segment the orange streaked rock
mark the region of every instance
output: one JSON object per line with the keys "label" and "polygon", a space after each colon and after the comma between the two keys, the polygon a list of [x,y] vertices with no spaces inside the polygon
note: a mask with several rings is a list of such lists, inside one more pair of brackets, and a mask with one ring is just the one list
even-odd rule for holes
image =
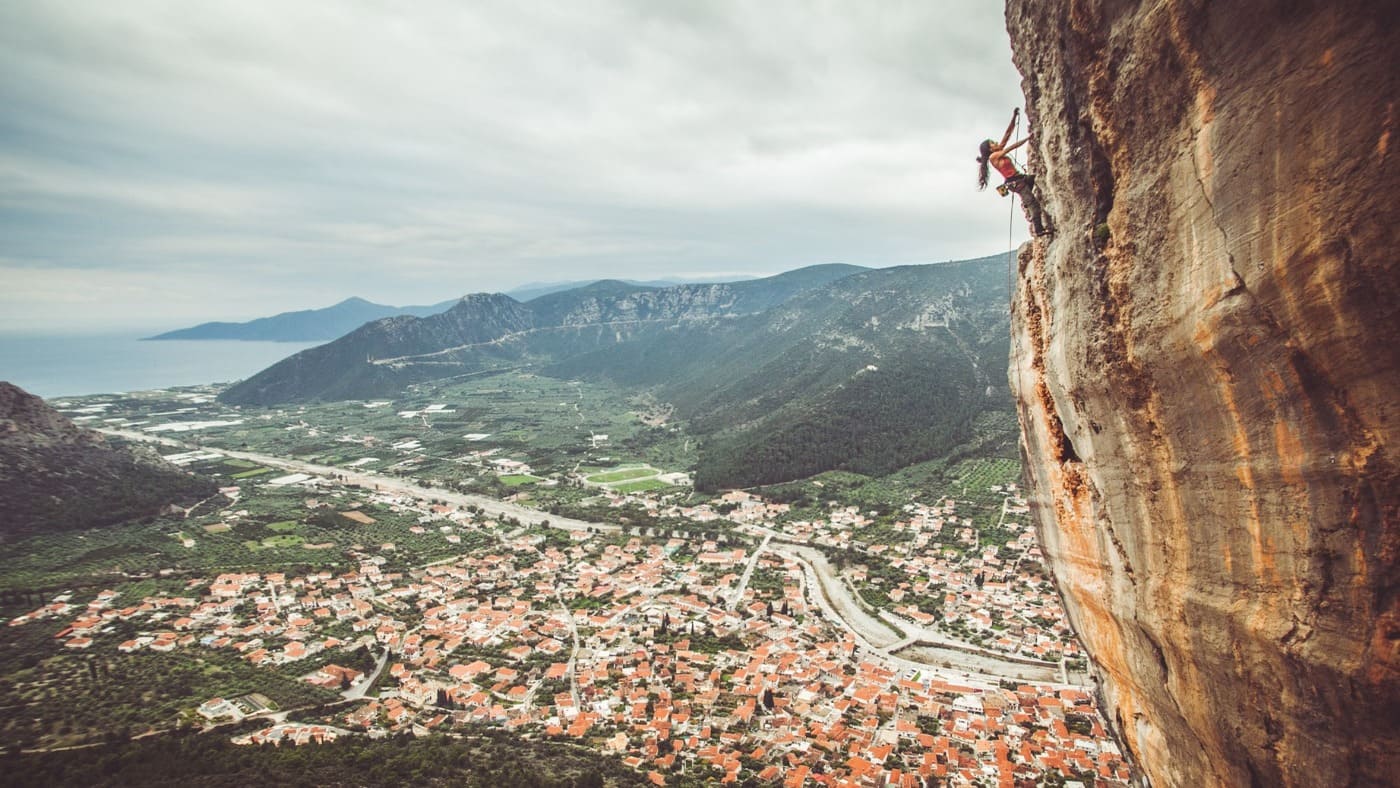
{"label": "orange streaked rock", "polygon": [[[1325,777],[1340,784],[1384,784],[1400,771],[1400,485],[1395,456],[1400,410],[1400,209],[1387,193],[1400,168],[1388,153],[1400,59],[1400,31],[1377,21],[1374,4],[1174,0],[1010,0],[1007,17],[1033,135],[1030,160],[1058,234],[1021,250],[1013,308],[1012,369],[1039,531],[1071,618],[1095,663],[1109,716],[1147,774],[1159,785],[1304,785]],[[1100,247],[1093,238],[1104,224],[1110,239]]]}

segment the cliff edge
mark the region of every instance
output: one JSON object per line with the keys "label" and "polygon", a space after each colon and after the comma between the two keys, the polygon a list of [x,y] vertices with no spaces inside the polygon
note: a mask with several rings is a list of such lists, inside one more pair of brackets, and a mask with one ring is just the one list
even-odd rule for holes
{"label": "cliff edge", "polygon": [[1396,456],[1400,411],[1400,209],[1388,193],[1397,176],[1400,27],[1395,7],[1366,1],[1010,0],[1006,17],[1034,136],[1029,155],[1058,235],[1021,249],[1013,308],[1011,382],[1016,392],[1040,535],[1072,620],[1092,657],[1107,709],[1128,748],[1155,785],[1391,785],[1400,771],[1400,493]]}

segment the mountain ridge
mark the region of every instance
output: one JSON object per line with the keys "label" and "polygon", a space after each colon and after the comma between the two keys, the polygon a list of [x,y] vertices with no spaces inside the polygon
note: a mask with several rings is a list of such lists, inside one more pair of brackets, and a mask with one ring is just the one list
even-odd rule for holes
{"label": "mountain ridge", "polygon": [[[762,279],[731,283],[679,285],[666,288],[649,288],[606,280],[571,290],[545,295],[523,304],[503,294],[474,294],[463,297],[451,310],[424,318],[398,316],[369,323],[330,343],[295,354],[223,392],[220,399],[231,404],[267,405],[306,399],[345,399],[392,396],[405,384],[435,378],[447,365],[456,364],[460,372],[484,365],[508,365],[538,354],[574,354],[612,343],[650,323],[706,319],[769,308],[803,290],[865,269],[856,266],[826,265],[803,268]],[[519,341],[527,330],[537,335],[529,348]]]}
{"label": "mountain ridge", "polygon": [[[986,371],[1004,368],[1008,341],[1005,254],[975,260],[881,269],[820,265],[744,282],[650,288],[606,281],[521,303],[501,294],[469,295],[447,312],[427,318],[395,317],[368,324],[334,342],[303,351],[225,390],[219,397],[230,405],[268,406],[300,401],[397,397],[411,384],[495,369],[529,367],[554,377],[610,380],[618,385],[650,390],[673,405],[705,441],[695,481],[703,488],[777,482],[834,469],[879,473],[931,457],[968,438],[973,418],[988,409],[1010,409],[1010,398]],[[939,404],[920,415],[930,396]],[[876,417],[862,417],[868,405]]]}
{"label": "mountain ridge", "polygon": [[[879,474],[935,455],[966,439],[975,415],[989,409],[1010,410],[1010,400],[989,371],[1004,368],[1007,344],[1005,254],[968,261],[867,270],[800,293],[766,312],[694,324],[689,331],[667,331],[634,343],[622,343],[544,367],[545,373],[563,377],[608,378],[620,384],[653,388],[708,442],[697,467],[696,486],[711,489],[782,481],[832,469]],[[932,396],[943,402],[928,418],[910,418]]]}
{"label": "mountain ridge", "polygon": [[[370,301],[358,296],[351,296],[328,307],[289,311],[246,321],[211,321],[146,337],[144,341],[184,340],[189,341],[221,340],[298,342],[329,341],[344,335],[364,324],[389,317],[404,316],[426,317],[446,311],[461,299],[455,298],[429,305],[392,306]],[[548,283],[531,283],[510,290],[503,293],[523,303],[560,292],[589,288],[604,283],[618,284],[644,289],[657,289],[685,284],[708,283],[709,280],[688,280],[676,279],[644,281],[605,279]]]}

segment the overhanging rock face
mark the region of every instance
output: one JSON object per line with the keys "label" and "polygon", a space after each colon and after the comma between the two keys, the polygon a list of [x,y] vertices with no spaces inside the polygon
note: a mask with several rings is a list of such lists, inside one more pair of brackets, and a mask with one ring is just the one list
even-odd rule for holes
{"label": "overhanging rock face", "polygon": [[1388,3],[1281,1],[1010,0],[1006,15],[1034,136],[1030,156],[1058,234],[1021,251],[1013,314],[1011,382],[1016,391],[1040,534],[1072,619],[1094,660],[1107,708],[1139,764],[1155,785],[1391,785],[1400,773],[1400,490],[1396,456],[1400,414],[1400,169],[1400,20]]}

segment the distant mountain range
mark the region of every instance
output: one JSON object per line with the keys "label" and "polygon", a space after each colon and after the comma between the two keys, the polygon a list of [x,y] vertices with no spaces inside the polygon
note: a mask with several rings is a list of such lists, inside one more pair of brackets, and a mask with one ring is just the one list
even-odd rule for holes
{"label": "distant mountain range", "polygon": [[[328,341],[339,337],[370,321],[399,316],[426,317],[444,312],[458,302],[457,298],[430,305],[397,307],[375,303],[358,297],[352,297],[326,308],[292,311],[244,322],[209,322],[144,338],[148,340],[225,340],[303,342]],[[575,289],[589,284],[594,280],[584,281],[527,284],[506,293],[516,301],[525,302],[553,293]],[[665,287],[677,284],[682,280],[663,280],[640,282],[628,280],[627,283],[643,287]]]}
{"label": "distant mountain range", "polygon": [[80,427],[40,399],[9,383],[0,382],[0,539],[57,529],[70,530],[111,524],[156,514],[170,503],[191,503],[217,493],[216,485],[171,465],[150,449],[112,447],[101,434]]}
{"label": "distant mountain range", "polygon": [[539,296],[526,304],[502,294],[469,295],[444,312],[424,318],[392,317],[364,325],[337,340],[297,354],[224,391],[220,399],[235,405],[272,405],[303,401],[395,397],[411,384],[492,369],[523,367],[557,377],[603,379],[654,392],[705,437],[696,479],[701,488],[741,486],[799,478],[833,468],[882,473],[946,452],[969,436],[973,419],[984,410],[1010,408],[1004,377],[1009,339],[1005,254],[977,260],[885,269],[826,264],[750,281],[653,287],[609,280]]}
{"label": "distant mountain range", "polygon": [[288,312],[240,323],[224,322],[210,322],[149,337],[150,340],[234,340],[298,342],[327,341],[340,336],[368,322],[394,316],[407,315],[425,317],[443,312],[456,303],[455,299],[428,306],[413,306],[397,307],[378,304],[356,297],[352,297],[326,308]]}

